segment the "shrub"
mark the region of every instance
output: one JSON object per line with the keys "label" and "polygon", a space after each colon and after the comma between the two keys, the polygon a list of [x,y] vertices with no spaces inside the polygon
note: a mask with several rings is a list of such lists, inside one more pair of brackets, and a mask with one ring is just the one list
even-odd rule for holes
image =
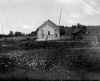
{"label": "shrub", "polygon": [[0,56],[0,71],[1,73],[5,73],[11,71],[13,71],[15,66],[16,66],[16,64],[15,60],[11,59],[7,56]]}

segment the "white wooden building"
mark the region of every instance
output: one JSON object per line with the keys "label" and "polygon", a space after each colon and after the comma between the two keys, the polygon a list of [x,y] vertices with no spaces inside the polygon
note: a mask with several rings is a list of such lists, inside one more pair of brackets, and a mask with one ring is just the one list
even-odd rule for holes
{"label": "white wooden building", "polygon": [[37,41],[41,41],[54,40],[59,40],[60,38],[60,31],[58,26],[51,21],[49,20],[47,20],[47,21],[43,23],[39,28],[38,26],[37,33]]}

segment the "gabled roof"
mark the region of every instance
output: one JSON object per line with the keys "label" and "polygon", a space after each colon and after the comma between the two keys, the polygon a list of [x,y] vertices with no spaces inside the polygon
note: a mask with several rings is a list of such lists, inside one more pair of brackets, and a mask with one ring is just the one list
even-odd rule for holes
{"label": "gabled roof", "polygon": [[56,25],[55,23],[48,19],[48,20],[43,23],[43,24],[38,27],[36,31],[37,31],[41,28],[48,24],[52,27],[54,28],[58,28],[61,32],[62,31],[70,29],[66,26],[65,28],[63,25]]}
{"label": "gabled roof", "polygon": [[48,19],[47,21],[46,21],[36,29],[38,30],[43,27],[45,27],[43,26],[48,24],[52,26],[50,27],[57,27],[57,25],[55,23]]}
{"label": "gabled roof", "polygon": [[56,26],[56,24],[50,20],[48,18],[48,20],[44,22],[46,23],[51,23],[51,24]]}

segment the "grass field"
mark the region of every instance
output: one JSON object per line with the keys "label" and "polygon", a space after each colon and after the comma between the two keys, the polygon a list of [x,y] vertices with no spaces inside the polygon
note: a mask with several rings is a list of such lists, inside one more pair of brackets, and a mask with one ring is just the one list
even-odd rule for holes
{"label": "grass field", "polygon": [[99,71],[100,65],[100,52],[99,47],[91,47],[88,43],[82,42],[58,42],[53,41],[45,42],[35,42],[31,40],[25,40],[19,41],[9,40],[11,41],[5,40],[7,41],[0,41],[0,78],[13,79],[20,79],[26,80],[24,79],[32,80],[36,79],[51,80],[69,80],[69,79],[73,80],[77,79],[78,80],[82,80],[87,79],[91,80],[96,79],[100,80],[99,76],[100,74],[100,69]]}

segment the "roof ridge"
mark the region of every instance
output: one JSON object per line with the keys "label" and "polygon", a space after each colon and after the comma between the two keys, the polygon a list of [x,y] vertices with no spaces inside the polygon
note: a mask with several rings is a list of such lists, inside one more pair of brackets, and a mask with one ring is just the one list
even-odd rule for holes
{"label": "roof ridge", "polygon": [[52,20],[48,19],[48,20],[44,22],[49,22],[57,26],[57,24],[55,24]]}

